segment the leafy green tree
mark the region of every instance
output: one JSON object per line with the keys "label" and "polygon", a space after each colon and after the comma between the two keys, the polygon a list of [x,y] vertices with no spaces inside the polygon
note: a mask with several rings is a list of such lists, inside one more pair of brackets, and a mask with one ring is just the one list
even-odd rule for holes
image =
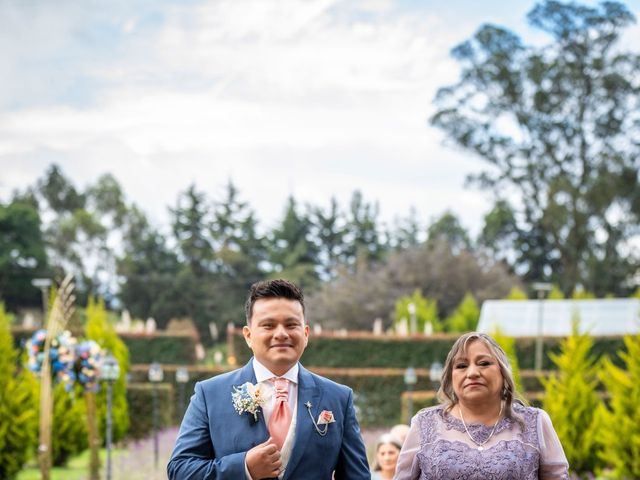
{"label": "leafy green tree", "polygon": [[427,246],[432,246],[438,243],[445,243],[456,252],[470,249],[471,243],[467,231],[460,223],[456,215],[448,211],[431,223],[427,230],[428,235],[427,242]]}
{"label": "leafy green tree", "polygon": [[117,257],[121,254],[120,247],[123,242],[123,229],[129,211],[120,186],[114,177],[109,174],[102,175],[83,192],[79,192],[57,165],[51,165],[43,177],[37,183],[37,191],[42,216],[48,219],[44,229],[49,262],[61,278],[64,273],[73,273],[76,284],[76,291],[80,303],[85,303],[88,295],[97,294],[109,299],[115,296],[118,288],[116,275]]}
{"label": "leafy green tree", "polygon": [[177,206],[171,210],[173,231],[183,260],[187,262],[193,274],[198,278],[204,278],[213,270],[214,254],[209,233],[210,217],[211,212],[206,200],[205,194],[197,191],[195,185],[191,185],[186,192],[179,194]]}
{"label": "leafy green tree", "polygon": [[224,199],[214,206],[211,234],[216,253],[217,270],[234,280],[238,285],[244,294],[248,286],[262,276],[261,264],[266,261],[266,251],[263,240],[257,232],[257,221],[254,213],[247,203],[240,200],[238,190],[231,181],[226,186]]}
{"label": "leafy green tree", "polygon": [[270,234],[270,245],[269,260],[274,269],[272,276],[285,277],[299,284],[304,288],[308,288],[318,284],[319,278],[316,269],[318,262],[318,247],[310,240],[311,230],[311,221],[307,215],[299,212],[294,197],[289,197],[285,211],[284,217],[280,223]]}
{"label": "leafy green tree", "polygon": [[194,322],[203,341],[209,341],[209,323],[215,320],[217,312],[217,300],[213,293],[220,291],[216,276],[215,252],[213,248],[213,241],[210,234],[212,216],[211,207],[204,193],[198,192],[193,184],[183,193],[179,195],[177,208],[171,210],[173,218],[173,232],[178,248],[178,259],[185,263],[174,279],[174,291],[181,297],[175,302],[177,306],[176,310],[181,312],[181,316],[190,317]]}
{"label": "leafy green tree", "polygon": [[608,464],[613,465],[617,478],[640,478],[640,336],[626,336],[624,340],[626,351],[622,351],[618,354],[625,364],[625,369],[617,367],[607,358],[604,362],[600,377],[610,396],[608,407],[602,409],[602,423],[607,428],[602,428],[599,433],[599,439],[601,446],[600,459]]}
{"label": "leafy green tree", "polygon": [[37,387],[35,379],[29,371],[19,369],[17,365],[17,353],[13,346],[13,339],[11,335],[9,317],[5,311],[4,305],[0,302],[0,386],[0,451],[0,478],[9,480],[14,478],[21,469],[28,458],[30,452],[37,443],[38,420],[36,414],[37,406],[35,402]]}
{"label": "leafy green tree", "polygon": [[41,305],[40,293],[30,282],[39,276],[48,276],[48,270],[44,239],[42,233],[40,216],[36,206],[30,202],[20,198],[15,198],[12,202],[5,206],[0,204],[0,298],[4,300],[8,308],[12,310],[19,306],[34,305]]}
{"label": "leafy green tree", "polygon": [[[86,318],[85,333],[88,339],[93,340],[105,351],[109,352],[118,362],[120,369],[120,377],[113,383],[112,398],[112,430],[114,443],[120,440],[126,435],[129,424],[128,404],[126,398],[126,376],[129,369],[129,353],[125,344],[117,335],[113,326],[109,323],[103,299],[97,301],[90,297],[86,310]],[[101,433],[105,431],[106,417],[106,388],[102,388],[97,395],[98,415]]]}
{"label": "leafy green tree", "polygon": [[122,303],[135,318],[153,317],[161,328],[165,327],[171,318],[186,314],[187,308],[182,302],[182,293],[175,286],[181,267],[176,253],[169,248],[166,238],[150,225],[145,215],[134,206],[129,211],[123,239],[123,256],[117,260],[117,272],[123,280],[120,286],[119,297]]}
{"label": "leafy green tree", "polygon": [[346,233],[346,229],[344,215],[340,212],[336,198],[332,196],[329,208],[327,211],[319,207],[308,207],[311,226],[311,234],[315,242],[318,251],[317,260],[319,263],[320,277],[324,280],[330,280],[335,278],[337,274],[339,265],[346,262],[345,253],[346,246],[344,240]]}
{"label": "leafy green tree", "polygon": [[640,211],[640,190],[637,172],[640,149],[640,90],[636,84],[640,74],[640,56],[622,51],[617,44],[622,30],[635,20],[624,4],[610,1],[592,7],[579,4],[545,0],[534,7],[528,15],[529,24],[551,35],[551,42],[543,47],[528,46],[514,33],[494,25],[482,25],[475,35],[452,50],[452,55],[462,66],[460,81],[440,89],[435,100],[437,111],[430,121],[442,129],[454,143],[475,154],[490,165],[490,169],[470,178],[478,185],[494,193],[501,212],[488,235],[494,245],[506,237],[511,245],[514,267],[527,281],[551,279],[568,295],[580,282],[600,297],[609,292],[624,294],[637,270],[639,259],[637,254],[624,247],[635,237]]}
{"label": "leafy green tree", "polygon": [[552,360],[557,367],[557,371],[542,381],[545,388],[543,407],[552,419],[555,429],[562,444],[571,469],[578,474],[593,472],[603,464],[598,458],[600,449],[599,438],[609,427],[604,428],[597,413],[602,403],[597,393],[598,375],[599,367],[592,353],[593,339],[587,334],[579,334],[578,329],[578,322],[574,321],[572,334],[561,342],[559,354],[549,354]]}
{"label": "leafy green tree", "polygon": [[215,283],[217,287],[211,291],[213,301],[213,318],[221,331],[228,322],[239,321],[238,305],[242,305],[249,286],[254,282],[264,277],[264,269],[266,264],[267,252],[264,239],[257,233],[257,221],[254,213],[247,203],[240,200],[239,191],[230,181],[226,186],[223,199],[214,204],[210,229],[215,261]]}
{"label": "leafy green tree", "polygon": [[404,319],[408,319],[410,328],[412,315],[411,310],[413,307],[416,323],[416,330],[409,333],[421,333],[425,332],[426,325],[430,323],[432,332],[439,332],[443,330],[442,325],[438,317],[437,301],[430,299],[424,297],[419,289],[416,289],[411,296],[404,296],[398,299],[396,303],[394,324],[397,328],[398,323]]}
{"label": "leafy green tree", "polygon": [[518,236],[518,228],[514,211],[507,201],[498,199],[489,213],[484,216],[484,223],[476,243],[482,248],[487,250],[490,255],[494,258],[509,264],[513,263],[512,257],[514,256],[513,247],[517,240]]}
{"label": "leafy green tree", "polygon": [[424,233],[419,221],[417,212],[415,208],[411,206],[408,217],[402,218],[398,218],[394,219],[394,225],[392,230],[388,235],[392,247],[396,252],[410,248],[416,247],[422,243],[424,239]]}
{"label": "leafy green tree", "polygon": [[78,209],[84,209],[86,202],[84,195],[77,191],[70,181],[63,173],[59,166],[52,164],[47,170],[44,177],[37,182],[37,188],[44,198],[46,202],[53,211],[59,213],[72,212]]}
{"label": "leafy green tree", "polygon": [[347,262],[356,268],[381,260],[385,256],[386,250],[380,239],[378,220],[379,210],[379,206],[365,201],[361,192],[357,190],[352,193],[347,219],[346,233],[344,239],[346,246],[346,252]]}
{"label": "leafy green tree", "polygon": [[453,332],[461,332],[474,331],[479,320],[480,312],[478,305],[473,295],[469,293],[467,293],[458,307],[446,321],[448,331]]}

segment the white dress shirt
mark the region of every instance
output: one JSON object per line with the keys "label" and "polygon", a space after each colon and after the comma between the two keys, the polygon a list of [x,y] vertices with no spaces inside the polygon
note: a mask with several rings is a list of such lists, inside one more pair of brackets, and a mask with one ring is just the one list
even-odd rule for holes
{"label": "white dress shirt", "polygon": [[[288,387],[288,401],[290,409],[292,413],[292,421],[286,438],[281,451],[281,459],[283,467],[283,471],[278,478],[283,479],[284,472],[292,451],[295,438],[295,432],[297,404],[299,363],[296,363],[293,367],[280,377],[289,380]],[[271,380],[278,376],[274,374],[254,357],[253,362],[253,366],[257,384],[260,385],[265,393],[266,403],[261,407],[265,422],[268,428],[269,420],[275,408],[275,386]],[[247,480],[253,480],[249,473],[245,459],[245,471]]]}

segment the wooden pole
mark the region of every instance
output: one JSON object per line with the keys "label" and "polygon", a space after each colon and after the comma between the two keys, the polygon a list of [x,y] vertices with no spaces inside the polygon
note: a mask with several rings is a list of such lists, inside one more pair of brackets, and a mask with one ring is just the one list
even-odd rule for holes
{"label": "wooden pole", "polygon": [[87,413],[87,419],[88,433],[90,452],[90,469],[90,480],[100,480],[100,461],[99,456],[100,440],[98,431],[96,401],[96,393],[92,391],[85,391],[85,398]]}
{"label": "wooden pole", "polygon": [[39,440],[38,457],[41,476],[42,480],[50,480],[50,471],[52,466],[51,437],[51,426],[53,414],[53,401],[52,390],[51,367],[48,354],[49,348],[47,347],[48,335],[45,344],[45,356],[42,364],[41,373],[40,396]]}

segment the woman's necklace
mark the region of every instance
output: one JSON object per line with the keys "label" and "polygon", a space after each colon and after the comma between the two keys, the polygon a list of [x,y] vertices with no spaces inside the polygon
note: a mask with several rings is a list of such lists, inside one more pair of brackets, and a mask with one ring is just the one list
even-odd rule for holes
{"label": "woman's necklace", "polygon": [[472,442],[477,445],[477,449],[480,451],[484,451],[484,446],[492,437],[495,432],[497,425],[500,421],[504,405],[502,401],[498,417],[489,435],[483,442],[479,442],[475,440],[469,431],[467,426],[459,404],[458,405],[458,410],[464,427],[467,435]]}

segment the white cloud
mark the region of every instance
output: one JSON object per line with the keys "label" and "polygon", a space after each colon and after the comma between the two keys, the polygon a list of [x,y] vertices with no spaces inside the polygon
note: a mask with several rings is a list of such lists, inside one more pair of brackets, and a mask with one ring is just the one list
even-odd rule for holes
{"label": "white cloud", "polygon": [[489,202],[479,192],[462,188],[465,175],[483,166],[479,161],[441,146],[441,135],[426,125],[435,89],[457,79],[457,67],[448,57],[449,48],[472,34],[482,20],[500,18],[502,6],[492,8],[492,17],[479,19],[462,13],[453,21],[438,8],[401,8],[395,1],[341,2],[330,0],[215,0],[192,3],[152,2],[140,7],[127,3],[100,10],[75,3],[22,5],[6,2],[0,5],[0,66],[6,75],[0,99],[0,198],[6,198],[12,188],[29,186],[53,160],[82,187],[109,170],[121,182],[127,195],[160,222],[167,222],[166,205],[174,205],[177,193],[193,182],[215,197],[230,177],[267,225],[280,216],[289,193],[303,202],[326,205],[333,194],[345,205],[352,191],[360,188],[368,200],[378,200],[385,220],[406,215],[413,204],[425,221],[449,208],[461,216],[463,223],[476,231]]}

